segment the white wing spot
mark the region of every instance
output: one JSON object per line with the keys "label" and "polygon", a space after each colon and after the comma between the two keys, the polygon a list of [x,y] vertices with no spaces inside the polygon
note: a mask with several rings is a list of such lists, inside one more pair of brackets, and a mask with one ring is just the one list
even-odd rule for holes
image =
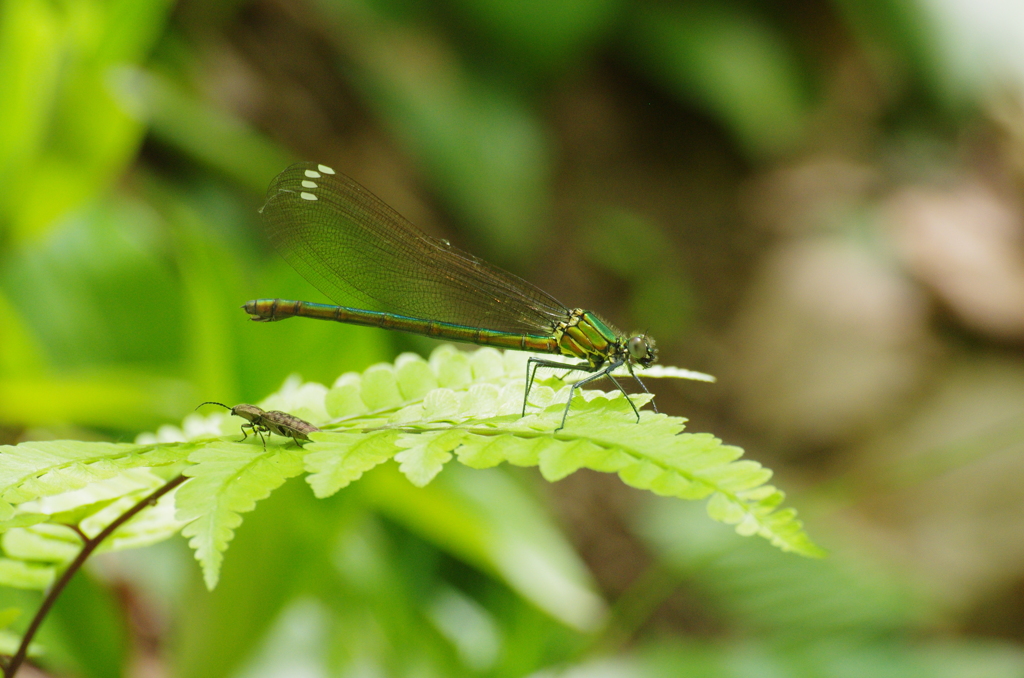
{"label": "white wing spot", "polygon": [[320,164],[319,163],[318,169],[321,173],[332,175],[336,174],[335,170],[330,167]]}
{"label": "white wing spot", "polygon": [[317,196],[314,194],[306,192],[300,192],[300,196],[302,199],[314,201],[318,200]]}
{"label": "white wing spot", "polygon": [[305,170],[304,174],[305,174],[306,177],[313,178],[321,178],[321,174],[319,172],[312,170]]}
{"label": "white wing spot", "polygon": [[319,187],[318,186],[318,185],[312,181],[307,180],[303,180],[300,185],[305,188],[310,188],[310,189]]}

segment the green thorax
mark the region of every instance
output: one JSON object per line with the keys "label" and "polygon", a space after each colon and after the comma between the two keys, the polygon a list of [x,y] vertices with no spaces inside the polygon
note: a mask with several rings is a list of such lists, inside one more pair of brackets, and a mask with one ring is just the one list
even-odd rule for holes
{"label": "green thorax", "polygon": [[575,308],[571,313],[569,319],[559,324],[555,329],[555,334],[561,354],[588,360],[593,365],[598,366],[602,364],[621,349],[621,340],[616,331],[590,311]]}

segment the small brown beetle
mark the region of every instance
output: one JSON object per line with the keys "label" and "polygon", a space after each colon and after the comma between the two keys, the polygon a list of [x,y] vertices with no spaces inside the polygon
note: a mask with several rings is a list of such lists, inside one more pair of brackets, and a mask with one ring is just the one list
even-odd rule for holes
{"label": "small brown beetle", "polygon": [[298,446],[302,447],[299,439],[309,441],[308,433],[320,431],[317,427],[297,417],[282,411],[266,411],[256,406],[249,404],[241,404],[231,407],[215,401],[206,401],[195,409],[207,404],[215,404],[229,410],[232,415],[246,419],[249,423],[241,426],[244,438],[237,442],[244,441],[248,435],[245,429],[250,429],[259,435],[266,450],[266,440],[262,434],[271,433],[292,438]]}

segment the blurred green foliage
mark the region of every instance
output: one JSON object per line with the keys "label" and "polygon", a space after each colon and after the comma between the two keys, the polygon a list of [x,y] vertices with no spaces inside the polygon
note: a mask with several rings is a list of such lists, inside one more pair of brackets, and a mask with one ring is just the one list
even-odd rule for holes
{"label": "blurred green foliage", "polygon": [[[890,183],[914,172],[950,173],[934,158],[956,158],[964,131],[983,127],[987,74],[952,64],[931,6],[904,0],[760,3],[738,0],[314,0],[284,4],[260,0],[4,0],[0,10],[0,442],[55,438],[125,440],[181,418],[201,401],[254,402],[294,373],[322,382],[431,342],[373,330],[300,320],[261,326],[247,322],[239,305],[258,296],[322,299],[266,248],[256,213],[269,180],[295,157],[328,162],[356,177],[425,228],[442,231],[574,304],[595,308],[623,327],[651,328],[668,364],[691,358],[738,371],[727,330],[767,235],[743,225],[744,181],[827,152],[840,152]],[[858,438],[842,444],[844,464],[815,464],[822,446],[793,450],[781,487],[824,478],[819,492],[796,492],[792,503],[813,506],[809,528],[835,555],[823,564],[789,558],[665,509],[639,525],[617,526],[604,500],[586,517],[562,510],[600,586],[615,602],[609,619],[574,628],[454,546],[468,512],[523,514],[523,529],[541,529],[583,571],[541,507],[552,501],[515,473],[487,480],[446,470],[440,486],[417,490],[377,469],[372,480],[321,503],[296,481],[288,484],[248,519],[225,563],[221,587],[207,595],[183,547],[123,558],[70,591],[43,631],[49,669],[90,677],[125,675],[132,662],[161,661],[183,676],[280,675],[302,661],[327,675],[555,675],[862,676],[1022,675],[1024,620],[1010,610],[989,624],[966,620],[989,600],[1011,599],[1024,571],[1012,557],[981,572],[955,601],[908,560],[901,539],[855,528],[886,506],[875,491],[893,479]],[[735,423],[731,396],[693,394],[658,393],[665,409],[692,416],[727,439],[735,432],[754,458],[788,435],[777,421],[777,439]],[[866,189],[853,209],[826,203],[827,221],[844,224],[878,212]],[[947,351],[989,351],[988,341],[956,330],[939,337]],[[952,471],[925,452],[915,461],[912,488]],[[5,589],[0,607],[33,608],[31,593]],[[999,450],[1021,450],[1019,428]],[[632,587],[615,585],[624,570],[637,575]],[[984,145],[987,168],[1005,161]],[[112,596],[110,579],[132,594]],[[572,493],[568,480],[550,494]]]}

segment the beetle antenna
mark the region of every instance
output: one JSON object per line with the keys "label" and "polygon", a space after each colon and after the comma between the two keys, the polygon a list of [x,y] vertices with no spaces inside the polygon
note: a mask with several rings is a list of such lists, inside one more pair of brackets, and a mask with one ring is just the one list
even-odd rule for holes
{"label": "beetle antenna", "polygon": [[218,405],[225,408],[229,410],[233,409],[221,403],[214,401],[208,401],[203,403],[202,403],[194,409],[198,410],[200,406],[201,407],[205,405],[210,404]]}

